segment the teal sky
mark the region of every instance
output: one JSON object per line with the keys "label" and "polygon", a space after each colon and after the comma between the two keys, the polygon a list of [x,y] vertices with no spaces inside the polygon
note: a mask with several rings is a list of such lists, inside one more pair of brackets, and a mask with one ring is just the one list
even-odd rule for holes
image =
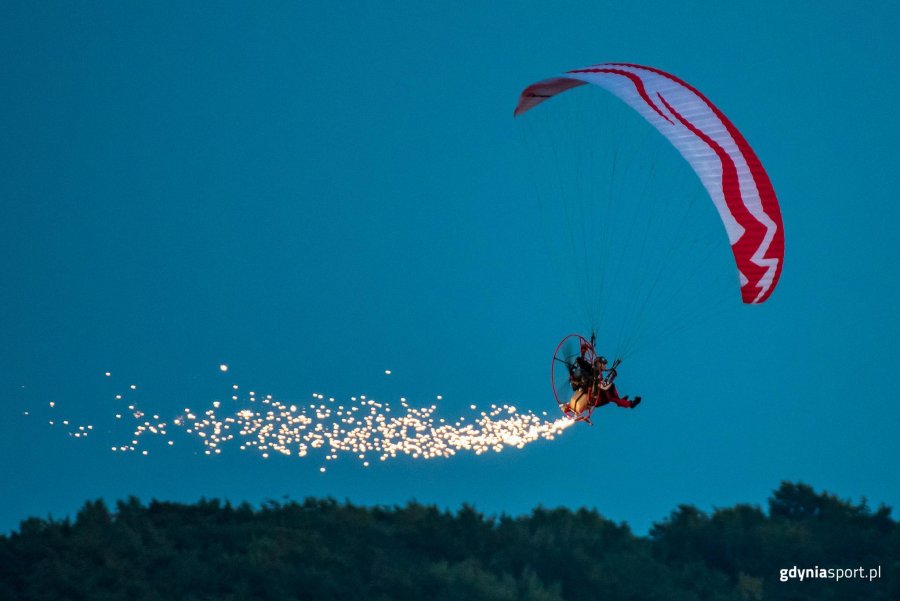
{"label": "teal sky", "polygon": [[[247,501],[329,495],[369,505],[416,500],[454,507],[467,500],[488,513],[526,511],[538,504],[593,507],[642,531],[681,502],[705,507],[763,500],[783,480],[802,480],[845,496],[900,505],[900,408],[897,404],[899,248],[897,241],[900,124],[894,109],[900,90],[900,9],[888,2],[713,3],[545,2],[216,3],[12,2],[0,7],[0,166],[0,333],[0,437],[1,527],[8,530],[27,515],[67,514],[88,498],[137,496],[189,501],[205,496]],[[741,307],[737,294],[703,320],[641,353],[622,370],[621,386],[646,398],[634,413],[606,408],[596,426],[572,428],[560,439],[494,455],[427,462],[397,460],[366,471],[348,460],[319,475],[317,461],[263,459],[239,452],[206,459],[189,443],[149,457],[112,454],[105,439],[75,443],[37,417],[52,400],[72,416],[99,420],[116,411],[104,372],[141,387],[143,405],[167,416],[226,394],[233,383],[291,402],[319,391],[340,398],[358,394],[430,404],[440,393],[444,415],[457,416],[470,404],[510,403],[531,410],[555,409],[545,372],[558,338],[586,326],[568,311],[546,275],[556,269],[541,242],[541,215],[533,205],[512,109],[523,86],[561,71],[609,59],[652,65],[680,76],[707,94],[740,128],[767,168],[781,202],[786,234],[786,264],[778,289],[763,307]]]}

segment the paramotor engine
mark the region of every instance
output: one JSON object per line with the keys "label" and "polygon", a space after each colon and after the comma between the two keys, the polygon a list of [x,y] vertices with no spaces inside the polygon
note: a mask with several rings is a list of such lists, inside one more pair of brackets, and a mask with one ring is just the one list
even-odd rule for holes
{"label": "paramotor engine", "polygon": [[[578,371],[580,365],[592,366],[597,357],[594,345],[580,334],[568,334],[558,345],[554,355],[551,367],[551,382],[556,402],[564,415],[575,421],[584,421],[590,424],[593,411],[597,406],[600,393],[599,382],[593,379],[587,382],[577,383],[573,381],[573,373]],[[572,401],[578,397],[584,397],[584,402],[577,404]]]}

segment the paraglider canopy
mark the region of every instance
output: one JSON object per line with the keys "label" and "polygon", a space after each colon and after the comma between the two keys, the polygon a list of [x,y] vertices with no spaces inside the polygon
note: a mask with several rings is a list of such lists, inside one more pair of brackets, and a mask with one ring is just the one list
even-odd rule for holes
{"label": "paraglider canopy", "polygon": [[716,207],[729,239],[738,272],[743,302],[758,304],[768,299],[776,287],[783,267],[784,251],[784,236],[780,209],[770,180],[760,161],[743,136],[725,115],[695,88],[678,78],[655,68],[626,63],[601,63],[590,67],[569,71],[561,76],[540,81],[527,87],[521,94],[514,115],[521,115],[552,97],[579,86],[591,84],[609,91],[635,110],[669,140],[693,168]]}

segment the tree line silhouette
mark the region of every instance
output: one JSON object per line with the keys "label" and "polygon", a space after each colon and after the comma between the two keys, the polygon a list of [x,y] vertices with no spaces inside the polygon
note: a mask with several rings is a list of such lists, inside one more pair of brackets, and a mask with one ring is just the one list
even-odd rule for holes
{"label": "tree line silhouette", "polygon": [[[784,483],[770,497],[767,510],[743,504],[707,512],[682,504],[643,537],[591,510],[548,509],[540,507],[523,516],[486,516],[467,504],[454,513],[414,502],[401,507],[363,507],[330,499],[266,504],[258,508],[207,499],[191,505],[157,501],[144,504],[135,498],[117,502],[112,512],[102,500],[86,502],[73,520],[28,518],[12,534],[0,537],[0,599],[129,601],[284,600],[578,601],[595,599],[680,601],[813,600],[900,600],[900,528],[886,505],[872,510],[864,500],[856,504],[801,483]],[[780,579],[781,570],[792,568],[866,568],[865,579]],[[880,578],[868,581],[868,570],[880,566]]]}

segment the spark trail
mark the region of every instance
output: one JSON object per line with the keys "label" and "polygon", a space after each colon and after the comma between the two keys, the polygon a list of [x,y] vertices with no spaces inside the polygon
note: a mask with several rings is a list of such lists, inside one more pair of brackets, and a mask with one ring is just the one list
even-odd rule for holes
{"label": "spark trail", "polygon": [[[471,416],[449,421],[437,415],[437,405],[415,407],[403,397],[394,405],[361,395],[343,403],[315,392],[305,404],[288,404],[252,391],[242,394],[238,385],[233,385],[230,408],[223,408],[221,401],[214,401],[202,411],[187,407],[174,419],[164,420],[157,414],[150,415],[128,398],[137,386],[131,385],[128,391],[115,395],[115,400],[128,408],[114,414],[116,419],[133,424],[128,440],[109,447],[113,452],[150,454],[145,444],[150,438],[161,439],[168,447],[175,444],[174,432],[179,432],[200,442],[205,455],[217,455],[229,449],[255,453],[264,458],[276,455],[302,458],[318,457],[329,463],[345,456],[354,458],[368,468],[371,461],[386,461],[401,456],[424,460],[452,457],[458,453],[469,452],[479,455],[490,452],[500,452],[506,447],[520,448],[539,440],[552,440],[575,422],[564,418],[552,420],[529,411],[521,412],[511,404],[492,404],[488,410],[479,411],[476,405],[470,405]],[[63,426],[72,438],[85,439],[97,432],[93,424],[74,425],[70,420],[50,419],[50,425]],[[51,411],[58,412],[54,403],[50,403]],[[319,471],[327,471],[324,462]]]}

